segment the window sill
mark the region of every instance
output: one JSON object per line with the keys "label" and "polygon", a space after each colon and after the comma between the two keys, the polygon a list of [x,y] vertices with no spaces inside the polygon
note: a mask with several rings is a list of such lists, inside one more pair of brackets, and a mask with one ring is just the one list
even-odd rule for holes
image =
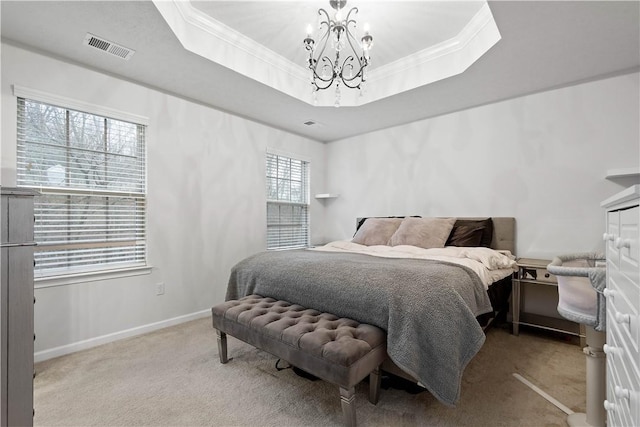
{"label": "window sill", "polygon": [[113,270],[93,272],[79,273],[46,277],[38,277],[34,278],[34,288],[36,289],[70,285],[80,283],[113,279],[149,274],[151,274],[152,266],[144,266],[140,267],[133,267]]}

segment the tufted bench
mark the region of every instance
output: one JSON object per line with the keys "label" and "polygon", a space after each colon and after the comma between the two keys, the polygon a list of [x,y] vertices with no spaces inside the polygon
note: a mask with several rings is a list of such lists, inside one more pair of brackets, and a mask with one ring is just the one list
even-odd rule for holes
{"label": "tufted bench", "polygon": [[231,300],[213,307],[212,312],[213,326],[217,331],[219,356],[221,363],[228,363],[227,354],[226,333],[285,360],[291,364],[315,376],[339,386],[342,408],[346,425],[356,425],[355,406],[355,386],[370,374],[369,401],[375,405],[378,401],[380,385],[379,367],[386,356],[386,333],[377,327],[285,302],[257,295],[251,295],[238,300]]}

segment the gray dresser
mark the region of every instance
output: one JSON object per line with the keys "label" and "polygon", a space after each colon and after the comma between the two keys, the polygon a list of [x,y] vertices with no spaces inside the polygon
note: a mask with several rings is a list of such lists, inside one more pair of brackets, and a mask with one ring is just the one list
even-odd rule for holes
{"label": "gray dresser", "polygon": [[605,234],[607,266],[607,283],[605,293],[607,304],[607,335],[604,350],[607,356],[607,399],[604,404],[607,414],[607,427],[640,426],[640,264],[639,226],[640,220],[640,185],[635,185],[603,202],[602,206],[607,210],[607,230]]}
{"label": "gray dresser", "polygon": [[34,288],[33,284],[34,222],[33,199],[38,193],[25,189],[1,187],[1,208],[0,213],[1,259],[0,272],[1,276],[0,319],[1,344],[0,363],[1,382],[0,397],[0,426],[31,426],[33,422],[34,326]]}

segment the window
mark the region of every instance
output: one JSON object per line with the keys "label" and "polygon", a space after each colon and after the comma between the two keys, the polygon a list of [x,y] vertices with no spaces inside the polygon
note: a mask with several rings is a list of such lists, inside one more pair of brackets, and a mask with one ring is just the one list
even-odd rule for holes
{"label": "window", "polygon": [[37,278],[136,267],[146,265],[145,217],[146,213],[145,126],[137,124],[69,109],[18,97],[17,156],[17,185],[39,190],[42,195],[35,198],[35,274]]}
{"label": "window", "polygon": [[266,171],[267,187],[267,249],[287,249],[305,247],[309,245],[309,182],[308,175],[309,163],[304,161],[274,154],[267,153]]}

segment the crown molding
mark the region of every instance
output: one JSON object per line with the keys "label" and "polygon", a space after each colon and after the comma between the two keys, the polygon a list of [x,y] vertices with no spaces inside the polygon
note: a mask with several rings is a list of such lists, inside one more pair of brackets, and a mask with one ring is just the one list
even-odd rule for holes
{"label": "crown molding", "polygon": [[[206,32],[221,41],[230,45],[235,49],[260,60],[294,77],[305,79],[308,78],[308,74],[303,67],[287,59],[250,38],[220,22],[214,19],[193,6],[190,1],[186,1],[174,0],[174,3],[186,22]],[[154,0],[155,3],[163,0]]]}
{"label": "crown molding", "polygon": [[[499,41],[501,36],[487,3],[485,3],[464,28],[455,36],[450,39],[420,51],[414,54],[379,67],[369,72],[368,85],[385,85],[396,79],[398,84],[393,85],[394,91],[383,96],[378,96],[377,99],[389,96],[459,74],[465,70]],[[407,75],[415,77],[407,79]]]}
{"label": "crown molding", "polygon": [[152,0],[155,6],[185,49],[264,84],[274,88],[293,97],[300,98],[302,92],[310,93],[308,78],[308,74],[302,66],[298,65],[229,27],[205,14],[193,6],[190,1],[178,0]]}
{"label": "crown molding", "polygon": [[369,80],[380,79],[402,72],[408,69],[437,59],[440,57],[453,54],[458,51],[463,49],[473,41],[487,25],[496,25],[487,3],[486,2],[483,6],[462,30],[455,36],[450,39],[424,49],[407,57],[401,58],[391,63],[381,66],[370,72],[371,76]]}

